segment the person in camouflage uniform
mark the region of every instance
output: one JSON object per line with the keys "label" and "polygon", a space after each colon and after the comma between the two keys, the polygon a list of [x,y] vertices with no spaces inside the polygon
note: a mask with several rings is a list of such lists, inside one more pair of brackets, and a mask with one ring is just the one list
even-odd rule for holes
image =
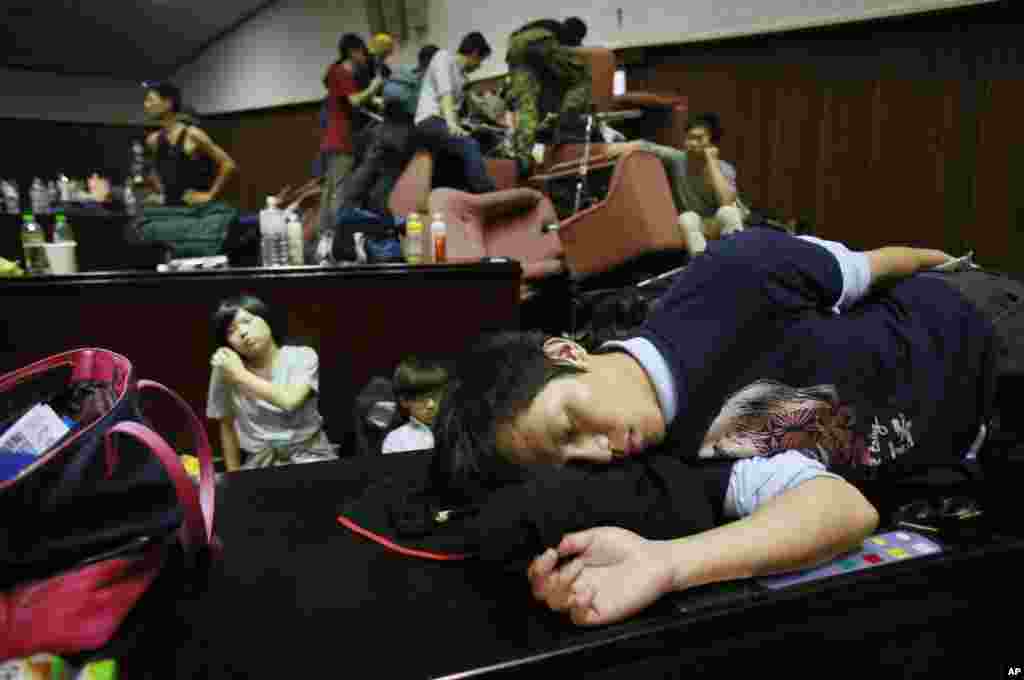
{"label": "person in camouflage uniform", "polygon": [[580,19],[574,17],[562,22],[551,20],[539,20],[520,28],[510,36],[506,59],[509,69],[509,80],[506,97],[510,109],[516,112],[515,127],[507,153],[517,161],[521,175],[528,174],[532,161],[532,150],[538,133],[548,129],[566,115],[587,113],[591,105],[591,74],[589,65],[583,57],[574,53],[571,48],[580,45],[587,27]]}

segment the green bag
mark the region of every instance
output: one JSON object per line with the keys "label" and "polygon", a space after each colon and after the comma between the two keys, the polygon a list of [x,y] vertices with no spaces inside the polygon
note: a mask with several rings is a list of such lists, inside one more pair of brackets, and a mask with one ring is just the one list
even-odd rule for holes
{"label": "green bag", "polygon": [[230,225],[238,219],[238,210],[221,202],[212,202],[204,205],[175,207],[163,206],[146,206],[138,226],[142,238],[146,241],[163,242],[172,246],[174,258],[203,257],[220,254]]}

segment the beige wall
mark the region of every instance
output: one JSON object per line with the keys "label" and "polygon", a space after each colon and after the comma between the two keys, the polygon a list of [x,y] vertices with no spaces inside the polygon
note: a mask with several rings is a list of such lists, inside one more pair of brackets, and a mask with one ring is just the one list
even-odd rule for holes
{"label": "beige wall", "polygon": [[[512,2],[482,2],[478,0],[429,0],[428,32],[405,46],[404,56],[411,61],[420,46],[429,42],[454,50],[464,34],[479,29],[494,47],[494,55],[476,76],[485,78],[504,71],[503,57],[508,33],[528,21],[545,17],[563,18],[577,14],[589,23],[588,43],[614,47],[681,43],[851,21],[988,2],[984,0],[693,0],[569,0],[554,4],[547,0],[516,0]],[[311,0],[281,0],[217,43],[176,76],[201,113],[226,113],[319,100],[325,95],[321,81],[325,66],[336,58],[337,37],[344,32],[366,33],[368,25],[363,1]]]}

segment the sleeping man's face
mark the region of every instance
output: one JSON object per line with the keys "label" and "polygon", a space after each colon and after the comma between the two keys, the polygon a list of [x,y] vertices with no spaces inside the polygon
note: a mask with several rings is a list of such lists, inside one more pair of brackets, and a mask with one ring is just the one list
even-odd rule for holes
{"label": "sleeping man's face", "polygon": [[635,455],[664,439],[666,425],[654,391],[642,373],[638,375],[622,362],[636,362],[626,354],[610,354],[590,358],[586,372],[558,377],[547,383],[525,411],[497,430],[498,453],[511,462],[524,465],[543,464],[562,465],[571,461],[605,463]]}

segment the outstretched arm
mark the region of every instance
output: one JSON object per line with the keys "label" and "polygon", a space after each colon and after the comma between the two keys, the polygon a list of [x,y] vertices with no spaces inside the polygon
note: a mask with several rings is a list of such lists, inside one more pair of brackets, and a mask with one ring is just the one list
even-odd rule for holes
{"label": "outstretched arm", "polygon": [[926,269],[941,265],[954,258],[941,250],[896,246],[890,246],[866,252],[871,271],[871,286],[905,277]]}
{"label": "outstretched arm", "polygon": [[354,107],[363,107],[372,102],[373,99],[383,87],[385,80],[378,74],[364,90],[348,95],[349,102]]}
{"label": "outstretched arm", "polygon": [[796,238],[819,245],[833,255],[839,265],[843,281],[842,294],[836,304],[836,309],[848,309],[879,285],[891,283],[920,271],[944,264],[953,260],[952,256],[939,250],[898,246],[890,246],[868,251],[852,251],[840,242],[803,235]]}
{"label": "outstretched arm", "polygon": [[615,622],[635,614],[665,594],[708,583],[805,568],[824,562],[856,546],[878,526],[878,511],[850,484],[828,476],[809,480],[771,500],[743,519],[693,536],[669,541],[651,541],[623,529],[604,527],[566,535],[556,550],[551,548],[533,562],[528,573],[535,597],[557,611],[567,611],[574,622],[583,626]]}

